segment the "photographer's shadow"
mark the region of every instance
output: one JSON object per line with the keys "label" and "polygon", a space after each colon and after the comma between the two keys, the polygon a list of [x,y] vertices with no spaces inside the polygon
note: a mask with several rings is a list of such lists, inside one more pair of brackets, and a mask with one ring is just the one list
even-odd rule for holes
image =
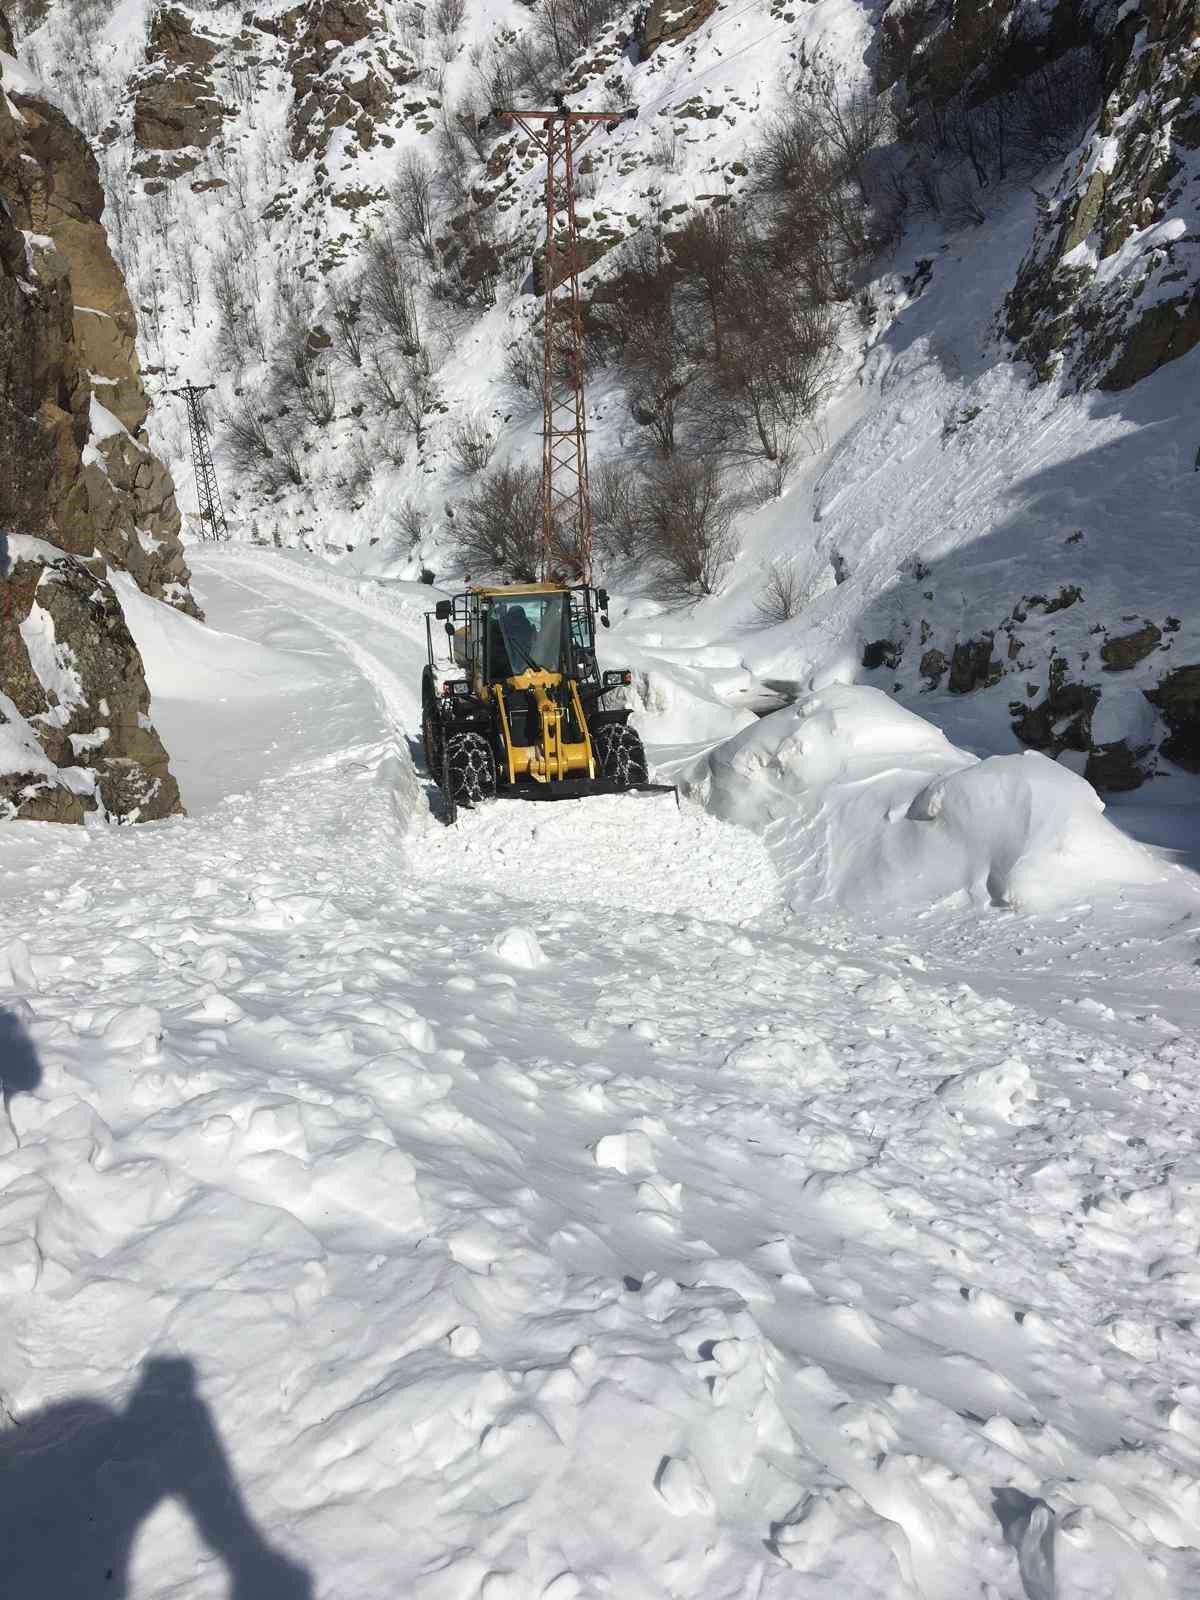
{"label": "photographer's shadow", "polygon": [[[312,1600],[313,1586],[307,1571],[271,1547],[255,1527],[239,1493],[209,1410],[196,1392],[195,1369],[189,1360],[154,1358],[143,1363],[140,1379],[123,1410],[85,1399],[66,1400],[0,1431],[0,1588],[7,1600],[127,1600],[129,1556],[140,1526],[165,1498],[175,1498],[187,1509],[201,1538],[227,1568],[230,1600]],[[162,1590],[174,1592],[184,1573],[163,1574]]]}

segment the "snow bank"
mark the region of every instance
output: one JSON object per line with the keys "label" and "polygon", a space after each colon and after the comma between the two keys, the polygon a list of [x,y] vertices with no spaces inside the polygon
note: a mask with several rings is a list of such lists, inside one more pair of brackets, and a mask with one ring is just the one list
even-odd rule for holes
{"label": "snow bank", "polygon": [[1165,873],[1150,856],[1105,820],[1102,803],[1089,784],[1065,768],[1035,752],[979,760],[953,746],[939,730],[873,688],[835,685],[805,697],[721,745],[708,758],[708,804],[717,816],[765,831],[792,906],[797,908],[817,902],[855,910],[902,911],[948,902],[1042,911],[1101,889],[1161,881]]}
{"label": "snow bank", "polygon": [[230,698],[256,698],[276,694],[283,688],[295,688],[300,680],[316,681],[320,674],[303,666],[294,652],[277,650],[210,627],[143,593],[128,575],[114,570],[109,576],[117,592],[127,624],[142,657],[147,680],[154,695],[178,700],[206,701]]}

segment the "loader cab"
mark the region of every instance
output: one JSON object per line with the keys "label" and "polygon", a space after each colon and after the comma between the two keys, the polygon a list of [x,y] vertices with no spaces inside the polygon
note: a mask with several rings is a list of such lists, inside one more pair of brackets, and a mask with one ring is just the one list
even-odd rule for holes
{"label": "loader cab", "polygon": [[595,647],[596,618],[603,615],[608,595],[587,586],[568,588],[556,584],[528,584],[470,590],[438,605],[435,616],[445,624],[453,663],[465,673],[472,693],[485,699],[494,686],[531,673],[573,679],[583,688],[599,684]]}

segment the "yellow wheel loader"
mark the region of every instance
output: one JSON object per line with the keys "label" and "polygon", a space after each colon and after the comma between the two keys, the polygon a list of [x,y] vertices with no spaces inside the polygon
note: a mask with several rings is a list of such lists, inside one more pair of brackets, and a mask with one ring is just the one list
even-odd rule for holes
{"label": "yellow wheel loader", "polygon": [[[439,603],[426,617],[428,660],[422,683],[424,753],[430,774],[442,789],[448,822],[454,821],[459,805],[472,805],[500,794],[534,800],[551,800],[632,790],[674,792],[671,786],[649,784],[644,748],[625,708],[604,708],[604,696],[633,679],[629,669],[598,671],[595,647],[596,620],[608,626],[608,594],[601,588],[531,583],[470,590]],[[444,624],[447,648],[435,650],[436,624]]]}

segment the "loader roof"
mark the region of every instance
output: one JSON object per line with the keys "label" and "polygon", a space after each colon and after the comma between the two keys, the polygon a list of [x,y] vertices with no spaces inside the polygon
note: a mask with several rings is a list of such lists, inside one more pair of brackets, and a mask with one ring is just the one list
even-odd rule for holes
{"label": "loader roof", "polygon": [[561,584],[531,582],[500,586],[480,586],[473,591],[481,596],[491,597],[545,594],[558,594],[567,592],[566,586]]}

